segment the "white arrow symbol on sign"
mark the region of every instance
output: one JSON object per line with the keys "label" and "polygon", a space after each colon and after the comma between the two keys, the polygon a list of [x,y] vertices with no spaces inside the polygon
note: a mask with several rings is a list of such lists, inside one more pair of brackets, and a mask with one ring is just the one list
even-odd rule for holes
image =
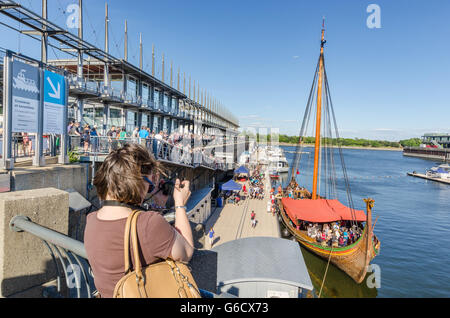
{"label": "white arrow symbol on sign", "polygon": [[51,86],[53,93],[50,93],[49,91],[49,96],[56,99],[60,99],[60,92],[61,92],[60,88],[60,84],[58,81],[57,87],[58,85],[58,89],[56,89],[51,80],[50,77],[47,77],[47,80]]}

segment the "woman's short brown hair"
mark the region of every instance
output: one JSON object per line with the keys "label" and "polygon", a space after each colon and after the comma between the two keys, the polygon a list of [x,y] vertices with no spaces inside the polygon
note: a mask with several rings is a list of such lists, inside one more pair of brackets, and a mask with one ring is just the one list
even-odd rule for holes
{"label": "woman's short brown hair", "polygon": [[124,203],[139,205],[142,201],[142,193],[145,186],[143,176],[151,174],[164,173],[152,154],[149,153],[146,148],[138,144],[125,144],[123,147],[113,151],[107,156],[94,177],[94,184],[97,190],[97,193],[100,200],[105,200],[108,194],[114,200]]}

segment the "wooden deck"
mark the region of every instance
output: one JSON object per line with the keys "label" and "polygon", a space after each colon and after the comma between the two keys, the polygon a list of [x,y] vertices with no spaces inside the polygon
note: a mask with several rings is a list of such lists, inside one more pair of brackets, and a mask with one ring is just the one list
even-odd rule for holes
{"label": "wooden deck", "polygon": [[[238,205],[232,204],[227,204],[222,208],[217,208],[206,223],[205,231],[206,235],[205,242],[205,248],[210,249],[208,234],[212,226],[214,227],[215,237],[213,247],[237,239],[251,237],[272,237],[281,238],[277,214],[273,215],[267,212],[267,203],[270,199],[270,183],[268,173],[266,173],[266,178],[265,182],[266,190],[265,189],[266,197],[262,200],[251,200],[247,199]],[[256,227],[252,229],[250,217],[252,211],[255,211],[257,223]]]}

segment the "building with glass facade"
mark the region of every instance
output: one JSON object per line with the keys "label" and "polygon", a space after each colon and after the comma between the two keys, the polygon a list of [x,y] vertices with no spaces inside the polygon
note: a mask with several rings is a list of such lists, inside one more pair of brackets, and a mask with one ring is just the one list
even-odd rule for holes
{"label": "building with glass facade", "polygon": [[428,134],[424,134],[424,136],[422,136],[422,142],[425,144],[435,145],[439,145],[443,148],[450,148],[450,134],[436,133],[430,133]]}

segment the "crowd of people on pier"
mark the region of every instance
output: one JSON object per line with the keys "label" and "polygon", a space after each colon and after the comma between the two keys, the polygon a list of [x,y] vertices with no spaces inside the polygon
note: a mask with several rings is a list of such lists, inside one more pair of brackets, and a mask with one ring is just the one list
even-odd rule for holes
{"label": "crowd of people on pier", "polygon": [[162,159],[182,164],[192,165],[196,166],[201,165],[205,165],[212,168],[218,168],[225,163],[221,158],[217,158],[214,154],[214,146],[205,151],[205,146],[213,146],[216,144],[216,136],[207,134],[182,133],[175,131],[169,134],[166,130],[162,130],[158,133],[145,126],[135,128],[132,133],[128,133],[125,127],[112,126],[107,132],[105,136],[101,135],[95,126],[86,125],[82,128],[80,123],[71,121],[66,129],[70,137],[79,137],[79,142],[73,142],[69,137],[69,150],[74,150],[78,148],[81,153],[88,154],[92,153],[99,154],[106,154],[121,147],[126,143],[138,143],[144,146],[154,154],[157,159]]}
{"label": "crowd of people on pier", "polygon": [[[157,133],[145,126],[135,128],[131,133],[127,131],[125,127],[113,126],[103,134],[99,128],[95,125],[83,124],[79,122],[70,121],[67,127],[68,141],[68,151],[84,155],[105,155],[123,146],[127,143],[135,143],[143,145],[154,155],[156,159],[162,159],[180,164],[190,165],[195,167],[201,165],[215,169],[220,169],[225,167],[225,159],[215,156],[215,147],[221,147],[223,140],[212,134],[205,134],[183,133],[176,131],[169,133],[164,129]],[[25,133],[14,133],[12,137],[13,144],[14,157],[29,157],[33,155],[35,150],[35,136]],[[44,135],[44,154],[50,154],[52,148],[57,154],[61,142],[60,135]]]}
{"label": "crowd of people on pier", "polygon": [[252,199],[263,200],[264,198],[265,193],[264,182],[265,174],[258,169],[255,169],[252,174],[249,178],[249,185],[248,194],[250,199]]}
{"label": "crowd of people on pier", "polygon": [[250,174],[248,178],[237,179],[243,182],[241,191],[227,191],[223,193],[223,197],[228,203],[232,203],[238,205],[242,202],[247,199],[258,200],[263,200],[265,195],[265,189],[264,184],[265,173],[260,171],[260,169],[256,168]]}
{"label": "crowd of people on pier", "polygon": [[361,237],[362,233],[361,228],[356,224],[352,224],[348,221],[344,221],[320,224],[316,223],[312,223],[301,221],[298,226],[300,230],[306,230],[308,236],[314,239],[319,243],[325,246],[342,247],[350,245],[354,243]]}

